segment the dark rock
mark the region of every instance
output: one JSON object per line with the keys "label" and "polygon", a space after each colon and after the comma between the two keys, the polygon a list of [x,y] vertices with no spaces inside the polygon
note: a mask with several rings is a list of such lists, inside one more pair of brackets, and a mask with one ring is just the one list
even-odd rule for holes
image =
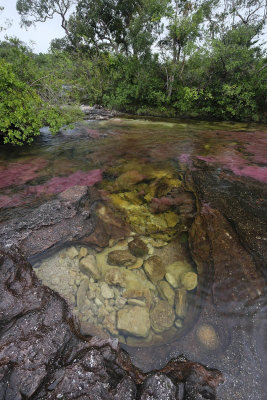
{"label": "dark rock", "polygon": [[140,239],[141,238],[135,237],[128,245],[130,252],[136,257],[144,257],[147,253],[148,255],[148,249],[147,245]]}
{"label": "dark rock", "polygon": [[142,394],[140,400],[177,400],[177,389],[171,379],[164,375],[156,374],[150,377],[144,382]]}

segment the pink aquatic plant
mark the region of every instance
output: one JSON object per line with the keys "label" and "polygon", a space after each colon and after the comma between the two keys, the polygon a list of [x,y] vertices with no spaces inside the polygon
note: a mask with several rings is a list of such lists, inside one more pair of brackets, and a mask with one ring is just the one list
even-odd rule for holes
{"label": "pink aquatic plant", "polygon": [[232,151],[225,154],[220,154],[212,156],[195,156],[199,159],[209,163],[217,163],[230,170],[236,175],[242,176],[249,177],[262,182],[267,183],[267,168],[262,167],[255,165],[249,165],[248,161],[240,156],[236,151],[232,150]]}
{"label": "pink aquatic plant", "polygon": [[12,163],[10,163],[6,166],[0,165],[0,188],[7,187],[13,185],[21,185],[27,182],[36,178],[40,174],[36,171],[40,171],[48,165],[48,161],[44,159],[40,158],[32,158],[34,159],[29,159],[25,161],[19,161]]}
{"label": "pink aquatic plant", "polygon": [[7,207],[11,207],[20,206],[29,203],[39,196],[44,195],[49,195],[56,194],[60,193],[69,188],[75,186],[92,186],[96,183],[102,180],[102,172],[99,168],[95,170],[87,171],[78,171],[68,176],[64,177],[55,177],[50,180],[42,185],[30,186],[26,189],[17,194],[13,195],[5,195],[7,194],[0,195],[0,208]]}
{"label": "pink aquatic plant", "polygon": [[33,194],[37,195],[46,194],[57,194],[73,186],[92,186],[96,183],[102,180],[102,171],[99,169],[89,171],[78,171],[68,176],[64,177],[55,177],[50,180],[44,184],[40,185],[32,186],[27,189],[28,194]]}

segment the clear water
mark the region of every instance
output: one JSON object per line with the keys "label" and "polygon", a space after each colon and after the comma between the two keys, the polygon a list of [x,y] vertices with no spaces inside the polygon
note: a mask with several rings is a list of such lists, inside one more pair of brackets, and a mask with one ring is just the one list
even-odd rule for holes
{"label": "clear water", "polygon": [[[149,370],[163,366],[172,357],[184,353],[187,357],[222,370],[226,377],[227,383],[222,390],[222,399],[260,399],[262,392],[262,359],[260,355],[264,348],[262,331],[265,320],[263,316],[265,297],[261,297],[253,309],[242,310],[242,315],[221,314],[218,323],[210,312],[210,300],[205,301],[213,276],[206,276],[205,282],[199,280],[198,271],[190,254],[186,227],[177,204],[167,205],[163,202],[155,202],[153,198],[161,199],[173,190],[179,192],[182,185],[181,174],[187,169],[193,168],[193,159],[204,165],[211,165],[228,176],[238,178],[245,184],[252,179],[264,185],[267,181],[264,148],[266,144],[266,127],[252,124],[216,123],[181,121],[140,120],[123,118],[100,122],[88,121],[55,137],[45,131],[34,145],[16,150],[12,148],[1,148],[0,173],[0,221],[11,217],[13,207],[23,210],[42,203],[72,186],[83,185],[93,186],[113,204],[114,218],[121,218],[128,227],[128,232],[123,239],[113,239],[102,249],[76,244],[67,246],[55,254],[39,260],[34,266],[37,275],[44,283],[60,293],[69,303],[80,322],[82,333],[116,337],[130,353],[134,362],[144,370]],[[129,250],[130,244],[137,236],[146,247],[145,253],[134,257]],[[174,283],[170,272],[174,262],[181,273]],[[188,199],[188,208],[181,213],[194,214],[195,201]],[[206,316],[193,335],[189,336],[201,313]],[[103,219],[111,218],[108,210],[99,208],[98,212]],[[122,255],[121,251],[127,252],[128,261],[118,260]],[[116,261],[108,254],[116,251],[115,257]],[[184,276],[189,273],[189,282]]]}

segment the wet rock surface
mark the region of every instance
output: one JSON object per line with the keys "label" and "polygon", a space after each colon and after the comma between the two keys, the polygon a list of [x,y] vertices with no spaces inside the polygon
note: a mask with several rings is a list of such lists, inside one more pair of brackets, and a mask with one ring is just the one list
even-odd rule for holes
{"label": "wet rock surface", "polygon": [[215,389],[222,380],[222,376],[219,371],[206,368],[199,364],[190,362],[182,358],[171,361],[162,371],[146,375],[132,365],[127,354],[119,349],[117,341],[93,338],[86,339],[80,334],[78,324],[73,318],[66,302],[56,293],[50,289],[41,285],[33,272],[31,267],[22,256],[15,252],[0,251],[0,258],[0,361],[0,398],[4,400],[25,399],[37,400],[68,399],[116,399],[125,400],[141,398],[146,399],[172,399],[178,393],[180,386],[184,387],[184,396],[178,398],[192,399],[203,390],[203,386],[207,387],[215,400]]}

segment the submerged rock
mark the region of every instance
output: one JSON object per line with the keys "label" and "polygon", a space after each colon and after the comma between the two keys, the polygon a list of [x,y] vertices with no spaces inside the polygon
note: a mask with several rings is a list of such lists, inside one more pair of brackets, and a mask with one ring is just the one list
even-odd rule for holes
{"label": "submerged rock", "polygon": [[200,326],[199,326],[196,333],[198,338],[202,345],[204,345],[207,349],[211,350],[215,350],[219,345],[219,339],[217,334],[215,330],[211,325],[204,324]]}
{"label": "submerged rock", "polygon": [[167,281],[175,288],[181,287],[182,285],[182,279],[185,273],[192,272],[192,266],[186,262],[184,261],[178,261],[176,262],[171,264],[167,266],[166,267],[166,274],[165,276]]}
{"label": "submerged rock", "polygon": [[150,329],[150,324],[149,313],[147,309],[143,307],[137,306],[125,306],[124,308],[118,311],[117,322],[117,326],[118,330],[138,337],[147,337]]}
{"label": "submerged rock", "polygon": [[95,256],[91,255],[88,255],[80,261],[80,265],[81,271],[90,277],[92,276],[96,279],[100,279],[100,273],[97,267],[96,262]]}
{"label": "submerged rock", "polygon": [[144,257],[147,253],[148,255],[148,248],[146,244],[140,238],[136,237],[133,240],[127,244],[131,253],[136,257]]}
{"label": "submerged rock", "polygon": [[146,273],[149,278],[154,284],[156,283],[164,277],[165,273],[165,268],[160,257],[155,255],[148,258],[144,263],[144,269]]}
{"label": "submerged rock", "polygon": [[174,305],[175,293],[171,286],[170,286],[168,282],[164,281],[160,281],[158,285],[158,289],[160,294],[163,299],[168,301],[171,306],[173,306]]}
{"label": "submerged rock", "polygon": [[69,248],[66,252],[66,254],[69,258],[73,259],[78,256],[79,253],[78,253],[77,249],[73,246]]}
{"label": "submerged rock", "polygon": [[172,327],[173,323],[174,323],[175,317],[174,311],[173,309],[167,301],[159,301],[151,311],[150,314],[151,325],[154,331],[158,333],[159,333],[163,332]]}
{"label": "submerged rock", "polygon": [[[142,397],[143,389],[142,383],[147,379],[148,375],[143,373],[134,366],[125,352],[119,349],[117,340],[82,337],[77,324],[73,318],[66,302],[56,293],[41,284],[24,258],[14,252],[9,255],[5,252],[0,251],[0,321],[1,325],[0,346],[1,373],[0,378],[0,398],[5,400],[24,399],[48,400],[57,399],[85,398],[113,400],[137,400],[137,388]],[[172,373],[176,376],[175,385],[178,386],[179,382],[190,380],[190,376],[194,376],[195,387],[199,381],[203,385],[215,387],[222,381],[222,375],[216,370],[208,369],[199,364],[177,359],[169,363],[165,368],[166,373],[159,370],[159,374]],[[89,327],[84,326],[87,333]],[[100,334],[98,329],[95,333]]]}
{"label": "submerged rock", "polygon": [[186,316],[187,308],[187,294],[185,289],[183,288],[179,289],[177,289],[175,293],[175,308],[176,314],[179,318],[183,318]]}
{"label": "submerged rock", "polygon": [[136,257],[131,254],[128,250],[115,250],[107,254],[109,255],[108,256],[107,259],[108,264],[116,266],[129,266],[133,265],[136,261]]}

